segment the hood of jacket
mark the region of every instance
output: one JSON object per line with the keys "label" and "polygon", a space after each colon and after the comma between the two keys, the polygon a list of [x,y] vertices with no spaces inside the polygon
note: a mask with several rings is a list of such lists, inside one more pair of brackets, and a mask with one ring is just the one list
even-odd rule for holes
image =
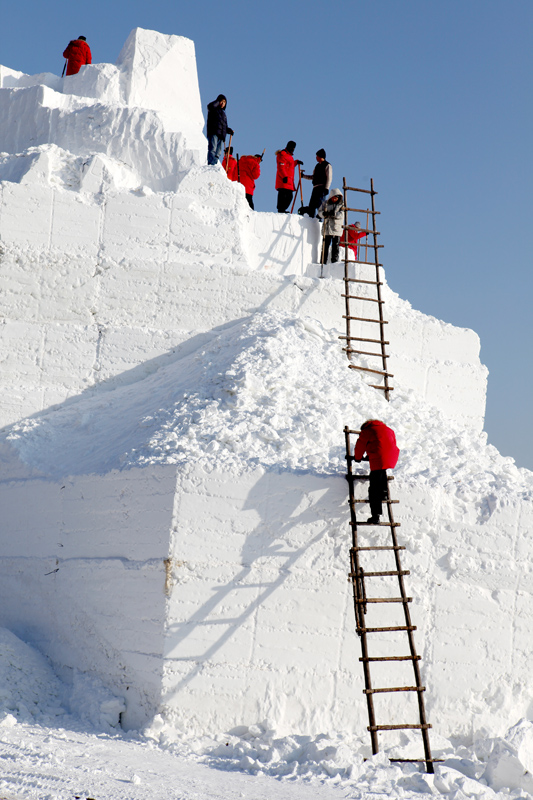
{"label": "hood of jacket", "polygon": [[333,188],[335,189],[332,189],[330,194],[328,198],[328,201],[332,199],[335,196],[339,196],[343,199],[343,194],[342,190],[338,188]]}

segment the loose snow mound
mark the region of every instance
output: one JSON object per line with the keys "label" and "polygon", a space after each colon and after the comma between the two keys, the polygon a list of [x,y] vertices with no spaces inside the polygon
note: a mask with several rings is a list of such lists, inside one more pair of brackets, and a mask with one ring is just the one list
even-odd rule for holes
{"label": "loose snow mound", "polygon": [[62,725],[69,712],[93,728],[107,730],[118,725],[120,713],[126,709],[123,699],[113,696],[97,678],[74,671],[72,686],[66,686],[58,679],[46,658],[5,628],[0,628],[0,726],[9,727],[17,723],[37,721],[42,724],[54,725],[59,717],[63,718]]}
{"label": "loose snow mound", "polygon": [[533,498],[533,474],[517,468],[512,459],[502,457],[486,438],[443,416],[438,410],[420,402],[414,394],[397,386],[390,404],[355,372],[348,369],[335,332],[324,329],[317,321],[280,312],[259,313],[225,331],[197,352],[187,355],[137,383],[95,397],[78,399],[55,411],[42,413],[12,426],[3,436],[27,465],[55,478],[69,474],[97,473],[143,465],[200,463],[207,472],[217,467],[237,475],[260,465],[267,469],[300,471],[326,475],[342,474],[345,469],[343,426],[358,427],[366,418],[380,418],[395,429],[402,455],[395,476],[406,481],[419,481],[455,495],[458,513],[475,513],[479,521],[487,520],[497,506],[512,503],[515,497]]}

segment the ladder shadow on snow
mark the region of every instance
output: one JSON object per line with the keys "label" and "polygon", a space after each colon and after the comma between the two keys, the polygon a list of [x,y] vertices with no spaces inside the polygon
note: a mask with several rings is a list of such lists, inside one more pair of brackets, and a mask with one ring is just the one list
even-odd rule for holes
{"label": "ladder shadow on snow", "polygon": [[[297,235],[288,230],[292,216],[288,214],[283,220],[281,229],[273,236],[273,243],[269,250],[268,254],[258,254],[260,261],[258,269],[267,271],[271,267],[283,267],[278,274],[284,277],[294,274],[290,266],[300,247],[301,237],[306,234],[313,247],[313,262],[318,261],[321,241],[320,228],[316,220],[305,220],[301,217],[297,218],[303,223],[301,232]],[[288,241],[289,252],[287,252],[287,246],[284,241]],[[291,251],[291,239],[294,243]],[[276,257],[276,252],[280,253]]]}
{"label": "ladder shadow on snow", "polygon": [[[272,476],[267,473],[261,477],[247,497],[243,510],[257,510],[261,515],[261,522],[245,536],[240,555],[239,564],[229,566],[236,571],[232,578],[214,590],[211,583],[205,585],[205,594],[212,593],[188,618],[170,623],[167,631],[166,662],[191,666],[165,699],[165,703],[194,681],[208,663],[216,658],[232,638],[243,634],[248,644],[250,662],[258,666],[263,659],[257,652],[256,632],[269,624],[267,619],[278,619],[282,609],[278,604],[287,602],[286,594],[279,602],[272,597],[292,576],[291,570],[298,565],[307,574],[307,565],[301,565],[302,560],[319,559],[321,554],[314,548],[333,529],[340,530],[342,526],[343,485],[339,483],[338,476],[324,478],[316,476],[315,490],[317,494],[315,502],[309,502],[309,493],[300,488],[284,493],[283,522],[278,518],[271,521],[268,516],[269,497],[280,493],[281,488],[272,494]],[[333,520],[330,513],[317,514],[317,507],[323,504],[329,511],[333,505],[339,511]],[[336,561],[342,545],[339,533],[339,541],[332,539]],[[297,589],[306,589],[306,580],[299,584],[296,576]],[[285,481],[288,473],[281,473],[277,478]],[[303,499],[307,506],[300,511]],[[236,609],[236,613],[225,611],[229,608]]]}

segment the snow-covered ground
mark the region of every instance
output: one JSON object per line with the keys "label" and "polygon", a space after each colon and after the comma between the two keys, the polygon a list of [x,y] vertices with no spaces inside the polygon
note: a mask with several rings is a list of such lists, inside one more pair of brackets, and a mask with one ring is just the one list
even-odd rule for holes
{"label": "snow-covered ground", "polygon": [[368,744],[360,738],[328,732],[315,736],[279,736],[266,723],[212,738],[182,736],[159,741],[160,721],[157,717],[146,730],[124,734],[117,725],[122,705],[96,682],[79,674],[71,687],[58,680],[46,659],[6,630],[0,628],[0,797],[4,799],[66,800],[92,798],[96,800],[195,800],[199,798],[265,800],[306,800],[318,796],[328,799],[377,797],[410,798],[441,795],[451,800],[529,797],[533,789],[533,777],[526,771],[533,759],[533,725],[525,720],[502,739],[478,739],[471,748],[458,747],[438,737],[434,739],[435,754],[444,762],[435,766],[435,776],[421,774],[414,765],[392,765],[383,753],[369,758]]}

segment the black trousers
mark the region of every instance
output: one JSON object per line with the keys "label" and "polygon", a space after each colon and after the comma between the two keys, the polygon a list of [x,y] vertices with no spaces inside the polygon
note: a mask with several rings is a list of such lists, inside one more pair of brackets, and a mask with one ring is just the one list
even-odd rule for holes
{"label": "black trousers", "polygon": [[251,209],[254,210],[253,195],[247,193],[245,196]]}
{"label": "black trousers", "polygon": [[293,190],[284,189],[284,188],[278,189],[277,211],[280,213],[286,212],[291,203],[293,195]]}
{"label": "black trousers", "polygon": [[388,498],[388,488],[387,473],[385,469],[375,470],[370,472],[369,491],[369,498],[371,514],[373,516],[381,516],[383,512],[382,505],[382,501]]}
{"label": "black trousers", "polygon": [[311,195],[309,203],[307,210],[309,217],[314,218],[316,212],[320,207],[324,199],[328,194],[328,190],[323,186],[314,186]]}
{"label": "black trousers", "polygon": [[324,254],[322,263],[327,263],[330,244],[331,244],[331,263],[338,262],[339,258],[339,248],[340,236],[335,236],[327,235],[323,238],[325,239],[324,246]]}

